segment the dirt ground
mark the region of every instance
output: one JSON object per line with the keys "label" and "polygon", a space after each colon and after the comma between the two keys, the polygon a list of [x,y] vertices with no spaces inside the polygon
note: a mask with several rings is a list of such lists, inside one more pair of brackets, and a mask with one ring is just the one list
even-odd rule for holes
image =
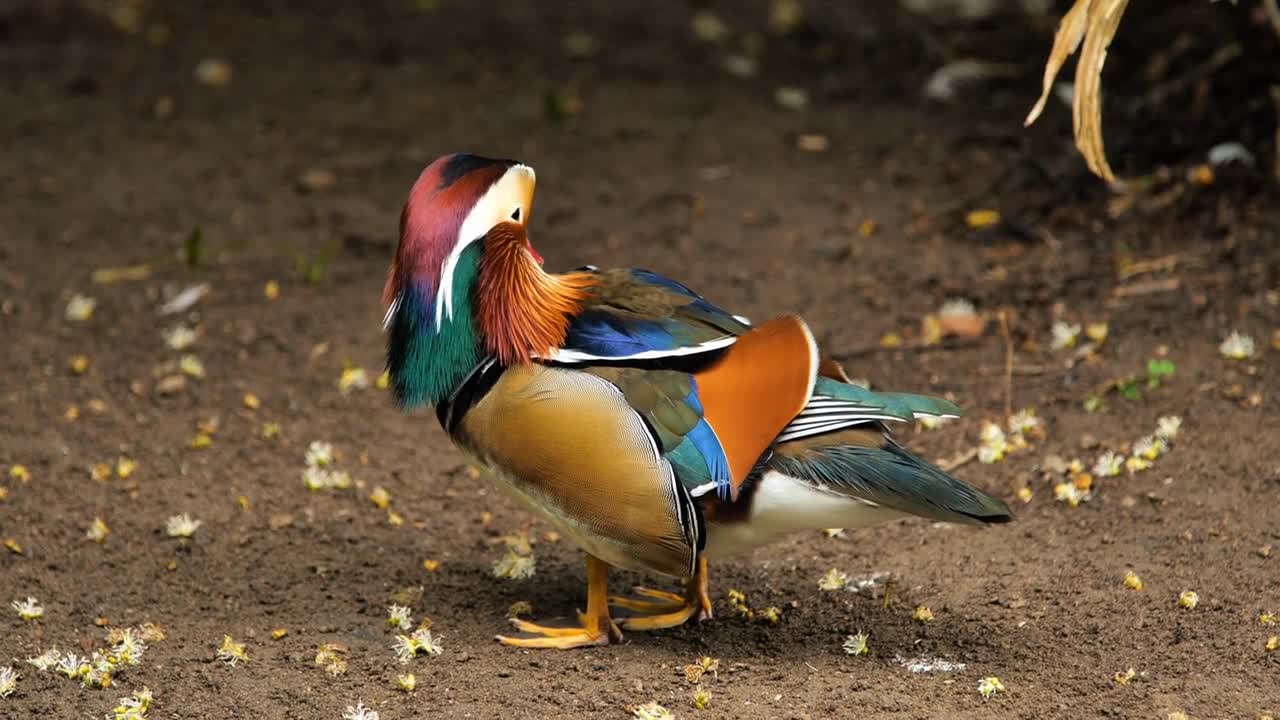
{"label": "dirt ground", "polygon": [[[1116,199],[1088,174],[1070,147],[1070,112],[1056,100],[1038,126],[1022,130],[1054,24],[1011,15],[974,24],[933,23],[879,3],[817,3],[812,24],[782,38],[767,32],[765,2],[711,4],[732,35],[716,47],[690,33],[693,4],[581,3],[316,3],[253,1],[141,5],[141,32],[132,35],[75,2],[0,3],[0,329],[1,535],[23,551],[0,551],[0,660],[22,674],[2,718],[100,718],[133,689],[151,688],[154,718],[336,718],[360,700],[389,720],[416,717],[631,717],[631,707],[656,700],[680,717],[1127,718],[1253,718],[1280,711],[1280,652],[1267,652],[1262,612],[1280,612],[1280,470],[1274,332],[1280,331],[1280,193],[1269,175],[1275,123],[1264,87],[1275,80],[1276,39],[1224,2],[1165,19],[1136,1],[1107,64],[1109,152],[1124,175],[1170,167],[1149,193]],[[524,159],[540,173],[532,239],[551,267],[630,265],[662,271],[748,317],[800,311],[830,350],[878,388],[953,394],[970,416],[938,430],[902,429],[903,441],[929,458],[952,459],[976,444],[982,420],[1005,415],[1005,344],[994,321],[981,338],[919,349],[920,318],[956,296],[991,314],[1006,307],[1015,354],[1011,406],[1037,410],[1046,436],[997,464],[964,463],[955,473],[1015,506],[1016,523],[980,531],[907,521],[830,537],[817,531],[711,568],[716,620],[582,652],[523,652],[495,644],[511,603],[528,600],[539,620],[570,616],[583,601],[582,555],[470,472],[428,412],[403,416],[376,387],[343,395],[336,386],[345,364],[381,371],[380,293],[403,194],[433,156],[461,149]],[[1174,447],[1146,472],[1096,480],[1091,499],[1074,508],[1055,501],[1046,456],[1092,463],[1104,447],[1122,451],[1171,413],[1185,420]],[[85,654],[102,646],[105,628],[157,623],[168,633],[107,689],[91,689],[23,662],[53,646]],[[1192,26],[1199,30],[1166,69],[1174,78],[1238,32],[1247,52],[1232,68],[1132,114],[1152,51]],[[972,53],[1018,69],[944,104],[920,99],[919,89],[937,65]],[[384,608],[397,599],[433,621],[445,653],[397,664]],[[331,441],[358,488],[312,494],[301,483],[304,452],[315,441]],[[1049,348],[1056,319],[1110,325],[1097,358],[1067,367],[1074,351]],[[194,328],[205,377],[159,392],[178,356],[161,334],[179,322]],[[537,576],[521,582],[493,577],[503,535],[526,530],[536,542]],[[1183,180],[1213,143],[1238,139],[1258,154],[1256,167],[1221,167],[1211,185]],[[1101,389],[1166,352],[1175,374],[1133,401]],[[708,710],[694,710],[683,667],[704,655],[719,659]],[[854,578],[889,572],[892,590],[821,592],[817,582],[832,567]],[[777,625],[731,617],[727,589],[783,611]],[[751,31],[759,41],[757,74],[738,78],[721,65]],[[156,309],[175,292],[202,282],[211,289],[190,311],[163,317]],[[322,642],[345,645],[349,671],[332,678],[313,662]],[[1224,360],[1217,345],[1234,329],[1257,341],[1253,360]],[[225,86],[197,83],[193,71],[204,58],[225,58],[234,72]],[[149,277],[97,285],[93,270],[146,263]],[[166,518],[187,511],[204,523],[188,541],[166,537]],[[246,644],[250,662],[232,667],[214,657],[225,633]],[[808,89],[808,108],[788,110],[773,98],[783,84]],[[917,657],[965,664],[963,671],[912,673],[905,665]],[[591,57],[574,59],[563,44],[578,29],[597,41]],[[63,317],[75,292],[98,301],[85,323]],[[135,459],[132,475],[93,479],[92,465]],[[7,603],[33,595],[45,617],[24,623]],[[966,211],[1000,209],[1004,223],[972,230]],[[375,486],[388,490],[400,527],[366,498]],[[869,632],[869,655],[846,655],[844,637]],[[183,262],[193,228],[202,235],[200,264]],[[996,675],[1007,690],[984,701],[977,684]],[[219,422],[207,449],[190,445],[207,420]],[[798,150],[800,134],[825,135],[825,151]],[[84,537],[96,516],[111,528],[101,545]],[[616,573],[615,586],[670,581]],[[418,689],[400,693],[394,678],[412,669]],[[1130,569],[1146,582],[1140,593],[1121,582]],[[1196,609],[1178,607],[1184,589],[1200,594]],[[900,349],[878,347],[888,332],[904,338]],[[67,370],[75,355],[90,361],[83,375]],[[911,619],[917,605],[932,609],[932,623]]]}

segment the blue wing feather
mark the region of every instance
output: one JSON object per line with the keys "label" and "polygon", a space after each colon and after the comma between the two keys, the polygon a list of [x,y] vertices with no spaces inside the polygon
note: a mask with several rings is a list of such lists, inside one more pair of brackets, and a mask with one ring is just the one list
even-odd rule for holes
{"label": "blue wing feather", "polygon": [[714,351],[728,346],[750,327],[736,317],[702,298],[684,285],[650,271],[633,269],[613,272],[611,284],[595,302],[570,321],[565,340],[560,349],[546,359],[562,362],[579,363],[600,360],[650,360]]}
{"label": "blue wing feather", "polygon": [[626,320],[615,314],[599,310],[588,310],[577,317],[569,327],[563,347],[604,357],[617,357],[657,350],[668,350],[677,346],[670,332],[657,322],[642,320]]}
{"label": "blue wing feather", "polygon": [[[717,493],[722,497],[726,497],[731,488],[731,478],[727,457],[715,432],[703,416],[686,436],[686,441],[691,442],[698,451],[706,465],[709,480],[714,483]],[[703,415],[703,408],[697,393],[696,379],[692,379],[692,390],[684,401],[700,415]]]}

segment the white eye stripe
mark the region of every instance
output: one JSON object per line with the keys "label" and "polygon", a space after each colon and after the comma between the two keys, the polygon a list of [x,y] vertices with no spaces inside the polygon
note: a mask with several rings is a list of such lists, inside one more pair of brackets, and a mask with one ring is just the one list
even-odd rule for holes
{"label": "white eye stripe", "polygon": [[517,164],[510,167],[498,181],[494,182],[468,213],[461,226],[453,247],[442,265],[440,284],[436,297],[435,323],[437,332],[441,330],[444,320],[453,317],[453,295],[454,273],[462,252],[472,243],[483,238],[491,228],[509,217],[507,208],[521,204],[526,198],[520,193],[524,184],[531,186],[535,180],[534,169],[522,164]]}

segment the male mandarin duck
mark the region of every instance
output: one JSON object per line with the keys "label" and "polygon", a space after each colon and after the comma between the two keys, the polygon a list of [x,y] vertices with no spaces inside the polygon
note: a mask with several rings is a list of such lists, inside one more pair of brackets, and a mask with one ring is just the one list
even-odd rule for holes
{"label": "male mandarin duck", "polygon": [[[536,180],[532,168],[518,162],[455,153],[432,162],[414,183],[401,215],[400,239],[384,291],[387,366],[398,403],[405,410],[431,404],[451,440],[497,476],[505,489],[586,551],[587,602],[577,627],[549,627],[515,619],[521,637],[497,637],[508,646],[566,648],[620,641],[622,631],[667,628],[712,614],[707,591],[707,560],[749,550],[796,532],[831,527],[854,528],[908,515],[979,525],[1010,521],[1008,506],[915,456],[894,441],[884,423],[960,414],[951,402],[919,395],[872,392],[851,383],[838,364],[822,356],[805,321],[787,314],[757,326],[712,304],[681,284],[646,270],[585,268],[562,274],[547,274],[526,233]],[[684,578],[682,594],[636,588],[642,598],[609,597],[606,578],[611,566]],[[613,621],[610,605],[636,613]]]}

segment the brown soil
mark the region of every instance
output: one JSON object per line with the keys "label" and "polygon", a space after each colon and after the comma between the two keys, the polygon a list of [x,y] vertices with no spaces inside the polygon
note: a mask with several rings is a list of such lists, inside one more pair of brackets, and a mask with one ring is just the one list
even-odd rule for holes
{"label": "brown soil", "polygon": [[[158,718],[335,718],[360,699],[388,720],[413,717],[629,717],[628,706],[658,700],[682,717],[1145,717],[1249,718],[1280,710],[1280,652],[1266,653],[1261,611],[1280,611],[1280,471],[1273,331],[1280,329],[1280,198],[1268,174],[1273,123],[1255,71],[1230,73],[1207,91],[1238,94],[1219,110],[1188,116],[1190,89],[1142,115],[1108,114],[1109,150],[1122,173],[1174,162],[1170,189],[1111,219],[1107,195],[1068,147],[1070,114],[1056,101],[1038,127],[1021,130],[1052,30],[1014,17],[972,26],[929,24],[874,2],[823,5],[820,29],[765,41],[759,75],[735,79],[688,31],[691,6],[652,11],[649,3],[445,3],[426,13],[393,4],[262,2],[157,4],[145,17],[169,25],[173,39],[159,47],[69,3],[1,3],[0,246],[0,466],[27,465],[31,481],[1,478],[0,536],[20,542],[23,554],[0,551],[1,655],[23,674],[0,717],[101,718],[129,689],[150,686]],[[799,310],[854,373],[880,387],[954,394],[971,417],[933,432],[903,431],[904,441],[931,458],[951,458],[975,443],[981,420],[1004,414],[1004,342],[993,324],[982,338],[927,351],[875,349],[886,332],[915,338],[921,317],[949,297],[970,297],[984,312],[1009,307],[1017,352],[1012,404],[1037,408],[1048,436],[997,465],[964,464],[956,474],[1010,501],[1020,516],[1014,524],[978,532],[912,520],[829,538],[818,531],[712,568],[716,620],[584,652],[521,652],[494,643],[510,604],[526,599],[540,620],[570,615],[583,599],[581,555],[468,471],[429,413],[402,416],[376,388],[342,395],[335,386],[345,360],[377,372],[382,358],[379,295],[404,192],[433,156],[458,149],[524,158],[540,172],[533,241],[555,269],[585,264],[644,266],[678,278],[749,317]],[[1175,448],[1146,473],[1098,480],[1092,499],[1074,510],[1057,501],[1038,467],[1049,453],[1093,463],[1083,441],[1124,449],[1166,413],[1186,419]],[[115,627],[156,621],[169,633],[108,690],[88,689],[20,662],[54,645],[84,653],[102,645],[98,617]],[[407,588],[422,588],[411,607],[443,636],[444,655],[414,660],[418,691],[399,693],[384,607]],[[916,90],[942,60],[973,53],[1017,63],[1024,71],[945,106],[921,101]],[[175,359],[160,333],[181,319],[197,327],[206,376],[173,395],[157,395],[154,368]],[[1142,93],[1137,73],[1166,36],[1133,14],[1107,66],[1118,97]],[[1056,311],[1071,320],[1111,323],[1099,360],[1068,368],[1047,342]],[[1102,412],[1086,414],[1081,402],[1105,380],[1139,371],[1164,347],[1177,373],[1136,402],[1107,394]],[[331,440],[362,488],[313,495],[298,477],[310,441]],[[1259,155],[1258,169],[1224,169],[1209,187],[1183,183],[1186,165],[1222,139],[1242,139]],[[537,540],[537,577],[520,583],[492,577],[499,536],[528,527]],[[1232,26],[1230,6],[1205,4],[1185,21],[1203,31],[1169,71],[1202,61]],[[705,654],[721,660],[709,711],[694,711],[682,667]],[[816,588],[832,566],[856,576],[893,573],[891,597]],[[777,626],[730,618],[726,589],[784,612]],[[212,291],[185,316],[155,313],[170,292],[203,281]],[[1254,336],[1260,355],[1248,363],[1223,360],[1216,346],[1232,328]],[[736,31],[764,28],[764,4],[721,3],[718,12]],[[235,73],[226,88],[195,83],[192,70],[204,57],[226,57]],[[1176,267],[1120,280],[1115,261],[1126,253],[1137,261],[1179,254]],[[145,280],[95,286],[92,270],[143,262],[155,269]],[[350,671],[332,679],[312,662],[318,644],[345,644]],[[545,94],[571,86],[581,95],[580,115],[549,120]],[[574,27],[592,32],[600,47],[591,60],[567,58],[561,42]],[[126,454],[140,464],[129,479],[91,480],[89,467]],[[924,656],[966,663],[962,672],[911,674],[898,659]],[[188,542],[165,537],[165,518],[186,511],[205,523]],[[214,658],[224,633],[247,643],[251,662],[232,668]],[[95,296],[99,308],[83,325],[62,317],[72,292]],[[783,83],[809,88],[811,107],[795,113],[772,100]],[[966,228],[965,210],[998,207],[1008,222],[983,232]],[[1262,50],[1274,74],[1275,38],[1249,25],[1246,58]],[[6,605],[31,594],[45,605],[43,620],[25,624]],[[321,281],[303,282],[293,259],[330,253]],[[197,226],[207,252],[199,268],[175,260]],[[334,172],[332,188],[302,191],[295,179],[311,167]],[[401,528],[365,499],[375,485],[389,490]],[[221,420],[210,449],[190,449],[200,419]],[[844,636],[869,631],[870,655],[846,656]],[[797,133],[825,133],[826,152],[797,151]],[[976,684],[994,674],[1008,690],[984,702]],[[83,537],[95,515],[112,528],[101,546]],[[1137,295],[1119,289],[1152,281],[1178,284]],[[1146,580],[1142,593],[1121,584],[1129,568]],[[81,353],[92,361],[81,377],[65,369]],[[1202,598],[1193,611],[1175,602],[1189,588]],[[281,424],[277,440],[260,438],[264,421]],[[916,605],[932,608],[931,624],[911,620]],[[172,116],[156,118],[158,98],[172,98]],[[1140,676],[1122,686],[1112,676],[1132,666]],[[263,298],[268,279],[282,284],[277,301]],[[618,589],[643,578],[617,573]]]}

